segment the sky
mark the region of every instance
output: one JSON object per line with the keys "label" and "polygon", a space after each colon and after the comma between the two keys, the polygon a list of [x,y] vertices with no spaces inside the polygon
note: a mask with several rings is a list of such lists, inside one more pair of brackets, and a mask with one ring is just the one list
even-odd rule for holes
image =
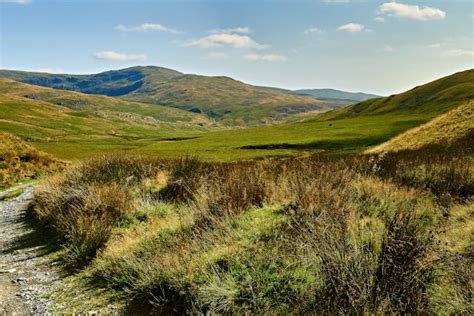
{"label": "sky", "polygon": [[222,75],[253,84],[293,89],[310,88],[331,88],[387,95],[400,92],[458,71],[474,68],[474,13],[472,0],[402,0],[398,1],[386,0],[189,0],[0,0],[0,68],[8,69],[62,73],[93,73],[139,65],[156,65],[188,73],[207,75]]}

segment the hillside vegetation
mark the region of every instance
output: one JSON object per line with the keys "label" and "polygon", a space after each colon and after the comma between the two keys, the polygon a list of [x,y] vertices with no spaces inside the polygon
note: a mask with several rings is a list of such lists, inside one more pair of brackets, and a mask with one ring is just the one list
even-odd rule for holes
{"label": "hillside vegetation", "polygon": [[76,91],[91,94],[101,94],[120,97],[131,101],[150,103],[183,109],[191,112],[204,114],[211,118],[224,121],[233,125],[250,125],[274,123],[283,121],[293,114],[312,111],[320,112],[330,110],[332,105],[340,106],[351,102],[338,100],[332,101],[323,101],[310,97],[297,96],[283,90],[255,87],[227,77],[213,77],[184,74],[170,69],[148,66],[150,67],[135,67],[90,75],[67,75],[0,70],[0,77],[7,78],[27,83],[59,89]]}
{"label": "hillside vegetation", "polygon": [[411,129],[384,143],[370,150],[369,152],[396,151],[417,149],[427,145],[431,145],[435,144],[449,146],[465,138],[474,138],[474,100],[465,103],[442,115],[418,127]]}
{"label": "hillside vegetation", "polygon": [[35,178],[46,171],[50,171],[61,165],[61,163],[50,155],[39,151],[18,137],[4,132],[0,132],[0,189],[4,189],[17,183],[25,180]]}

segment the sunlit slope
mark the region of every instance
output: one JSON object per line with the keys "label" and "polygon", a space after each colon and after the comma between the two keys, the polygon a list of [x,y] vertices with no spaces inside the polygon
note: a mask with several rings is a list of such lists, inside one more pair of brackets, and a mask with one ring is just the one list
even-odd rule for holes
{"label": "sunlit slope", "polygon": [[311,97],[304,97],[292,95],[281,91],[256,87],[241,82],[228,77],[212,77],[192,75],[182,75],[163,82],[148,82],[141,88],[123,97],[123,98],[142,102],[161,104],[199,113],[203,113],[212,118],[228,121],[239,124],[271,122],[283,119],[289,115],[310,111],[326,111],[330,109],[330,102],[317,100]]}
{"label": "sunlit slope", "polygon": [[152,122],[183,122],[199,124],[208,124],[211,122],[201,115],[167,107],[126,101],[119,99],[105,96],[84,94],[71,91],[66,91],[53,89],[22,83],[7,79],[0,78],[0,94],[6,96],[20,97],[34,101],[41,101],[80,111],[89,111],[101,112],[105,116],[104,112],[115,112],[121,116],[126,117],[125,113],[129,114],[130,119]]}
{"label": "sunlit slope", "polygon": [[[143,105],[143,109],[151,112],[144,115],[128,112],[120,112],[121,106],[135,108],[136,104],[128,103],[105,97],[83,95],[79,93],[60,91],[32,86],[3,79],[0,83],[0,131],[5,131],[29,140],[44,150],[62,158],[77,158],[109,151],[133,149],[153,142],[179,138],[193,137],[202,134],[206,129],[193,122],[192,114],[184,113],[184,117],[191,114],[191,121],[185,122],[179,115],[179,121],[175,115],[182,111],[165,108],[161,111],[153,105]],[[65,101],[80,104],[79,108],[63,106]],[[159,119],[150,116],[155,114]]]}
{"label": "sunlit slope", "polygon": [[[470,135],[474,136],[474,100],[466,103],[420,126],[409,130],[382,144],[370,150],[370,152],[394,151],[405,150],[412,150],[417,149],[426,145],[439,144],[447,145],[452,144]],[[470,143],[474,142],[473,138]]]}
{"label": "sunlit slope", "polygon": [[352,105],[342,109],[326,113],[320,116],[320,120],[336,119],[372,115],[380,115],[384,114],[397,115],[420,115],[426,117],[432,118],[444,113],[469,100],[474,99],[474,69],[470,69],[462,72],[457,73],[417,87],[403,93],[382,98],[369,100]]}

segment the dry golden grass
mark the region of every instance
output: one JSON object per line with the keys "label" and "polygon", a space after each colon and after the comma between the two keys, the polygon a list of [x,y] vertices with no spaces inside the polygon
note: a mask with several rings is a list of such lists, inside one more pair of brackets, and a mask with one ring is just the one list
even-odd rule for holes
{"label": "dry golden grass", "polygon": [[[457,313],[469,310],[468,270],[472,249],[463,239],[471,230],[473,184],[471,178],[459,176],[465,170],[458,157],[445,157],[441,161],[428,150],[402,154],[338,158],[319,156],[296,159],[209,163],[190,158],[170,160],[113,156],[93,160],[42,181],[35,194],[36,212],[39,218],[53,226],[63,238],[68,251],[67,260],[77,265],[90,264],[89,275],[91,282],[100,281],[111,291],[119,291],[123,300],[150,301],[155,313],[225,313],[229,314],[310,313],[316,314]],[[443,300],[454,298],[456,303],[447,307]],[[439,241],[445,239],[453,244],[449,248]],[[460,170],[442,166],[458,165]]]}
{"label": "dry golden grass", "polygon": [[436,144],[442,144],[449,145],[464,137],[469,133],[472,133],[474,129],[474,101],[471,100],[444,114],[418,127],[409,130],[380,145],[367,151],[369,153],[374,153],[386,151],[415,150],[427,145]]}
{"label": "dry golden grass", "polygon": [[50,155],[39,151],[20,138],[5,132],[0,132],[0,189],[4,188],[25,180],[35,178],[47,171],[58,167],[62,164]]}

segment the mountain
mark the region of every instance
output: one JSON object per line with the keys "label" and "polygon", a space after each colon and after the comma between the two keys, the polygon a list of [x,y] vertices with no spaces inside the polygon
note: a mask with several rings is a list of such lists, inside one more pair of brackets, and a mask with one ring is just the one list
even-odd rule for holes
{"label": "mountain", "polygon": [[428,122],[418,127],[411,129],[372,149],[368,152],[397,151],[411,149],[417,149],[426,145],[438,144],[443,145],[449,145],[467,138],[471,139],[470,144],[473,145],[474,129],[474,100],[471,100]]}
{"label": "mountain", "polygon": [[14,71],[8,70],[0,70],[0,77],[14,80],[26,83],[63,90],[70,90],[90,94],[101,94],[109,96],[119,96],[124,95],[141,88],[146,82],[158,82],[165,81],[177,76],[183,75],[182,73],[166,68],[150,66],[146,67],[139,66],[125,69],[109,71],[96,74],[88,75],[53,74],[38,72]]}
{"label": "mountain", "polygon": [[365,116],[384,115],[404,115],[415,116],[419,115],[430,119],[442,114],[452,109],[469,100],[474,99],[474,69],[459,72],[417,87],[403,93],[382,98],[368,100],[337,110],[322,114],[318,117],[323,120]]}
{"label": "mountain", "polygon": [[303,96],[310,96],[314,97],[318,99],[327,99],[331,100],[332,99],[347,100],[357,102],[364,101],[370,99],[376,98],[380,98],[380,96],[372,94],[368,94],[359,92],[355,93],[353,92],[349,92],[333,89],[301,89],[292,91],[293,94]]}
{"label": "mountain", "polygon": [[246,84],[228,77],[213,77],[185,74],[166,68],[146,66],[148,67],[135,67],[89,75],[76,75],[37,73],[5,70],[0,70],[0,77],[7,78],[26,83],[58,89],[75,91],[90,94],[101,94],[117,97],[134,102],[149,103],[182,109],[190,112],[204,114],[210,118],[236,124],[247,125],[280,122],[293,114],[308,112],[322,112],[330,110],[335,103],[341,104],[337,101],[318,100],[313,97],[296,95],[275,89],[266,89]]}

